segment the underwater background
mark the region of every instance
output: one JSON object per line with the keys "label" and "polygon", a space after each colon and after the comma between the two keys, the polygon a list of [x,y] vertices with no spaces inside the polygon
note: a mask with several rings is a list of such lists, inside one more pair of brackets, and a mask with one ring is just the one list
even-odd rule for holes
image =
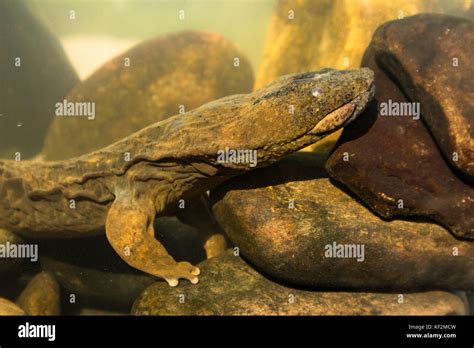
{"label": "underwater background", "polygon": [[[259,65],[267,28],[272,14],[273,4],[271,0],[210,1],[206,0],[190,1],[141,1],[123,0],[87,1],[30,0],[29,4],[36,13],[41,16],[61,42],[72,63],[82,79],[86,77],[108,59],[141,41],[172,32],[192,29],[209,31],[219,33],[238,45],[250,60],[255,70]],[[66,15],[72,8],[77,12],[77,18],[72,22]],[[179,20],[179,10],[185,10],[185,20]]]}
{"label": "underwater background", "polygon": [[[175,259],[201,265],[204,280],[194,286],[185,281],[176,288],[129,266],[113,251],[104,233],[78,238],[27,238],[0,227],[0,245],[32,243],[39,246],[39,262],[0,257],[0,314],[60,315],[260,315],[470,315],[474,309],[474,248],[472,230],[474,218],[473,202],[472,133],[462,135],[458,147],[468,154],[454,164],[441,129],[457,123],[463,129],[474,129],[472,109],[473,68],[462,59],[473,53],[474,1],[468,0],[107,0],[0,0],[0,42],[3,51],[0,55],[0,158],[7,160],[67,160],[103,148],[147,126],[229,95],[252,92],[287,74],[315,71],[325,68],[356,69],[366,65],[375,71],[377,100],[421,101],[438,112],[438,103],[444,114],[453,104],[460,119],[448,117],[441,126],[427,117],[425,127],[414,123],[373,124],[379,115],[372,105],[349,129],[340,129],[279,164],[230,181],[206,194],[206,205],[192,222],[170,216],[160,216],[155,222],[155,235]],[[367,245],[368,261],[342,260],[338,267],[321,260],[321,248],[332,244],[332,239]],[[64,101],[97,102],[95,112],[88,117],[58,117],[57,104]],[[212,230],[227,235],[227,252],[211,258],[202,243],[200,230]],[[406,79],[396,77],[415,72],[414,85],[429,86],[442,79],[448,93],[433,92],[437,103],[424,99]],[[340,158],[350,151],[368,154],[369,161],[358,163],[350,173]],[[407,195],[402,213],[392,211],[383,198],[399,192]],[[289,218],[277,205],[294,199],[288,191],[305,203]],[[440,65],[459,57],[462,79],[449,79],[451,72]],[[375,38],[374,33],[387,22],[401,20],[393,35],[389,29]],[[195,301],[185,308],[173,299],[179,297],[184,288]],[[418,78],[417,51],[431,74]],[[410,62],[405,70],[392,66],[387,51],[403,63]],[[454,259],[445,255],[459,246],[461,255]],[[122,68],[128,64],[139,67],[132,73]],[[379,157],[376,150],[387,146],[387,153]],[[263,129],[248,129],[248,133],[267,131]],[[397,52],[405,44],[410,50]]]}

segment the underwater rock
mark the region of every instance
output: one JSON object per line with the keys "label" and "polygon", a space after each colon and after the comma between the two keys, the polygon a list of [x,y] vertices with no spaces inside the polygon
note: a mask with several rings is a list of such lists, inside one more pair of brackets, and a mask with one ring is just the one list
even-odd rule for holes
{"label": "underwater rock", "polygon": [[0,157],[13,159],[16,152],[20,152],[22,160],[31,157],[41,150],[46,133],[53,116],[55,103],[62,101],[64,96],[80,81],[69,62],[58,40],[51,34],[46,25],[30,11],[25,1],[15,0],[1,0],[0,5],[0,20],[2,24],[0,32],[0,40],[2,47],[0,54],[0,74],[1,78],[0,97]]}
{"label": "underwater rock", "polygon": [[28,315],[60,315],[60,290],[58,284],[52,275],[45,272],[41,272],[34,277],[20,295],[16,302]]}
{"label": "underwater rock", "polygon": [[[94,306],[98,304],[108,306],[114,310],[124,310],[128,312],[136,297],[149,285],[156,282],[156,278],[147,275],[136,270],[125,264],[109,245],[105,235],[68,240],[40,241],[41,256],[40,260],[42,268],[54,275],[65,291],[65,298],[75,295],[75,303],[69,304],[67,310],[71,311],[80,306]],[[156,237],[177,261],[188,260],[194,264],[205,259],[205,253],[197,232],[195,229],[180,222],[176,217],[160,217],[155,222]]]}
{"label": "underwater rock", "polygon": [[340,189],[332,184],[324,171],[324,162],[322,158],[311,153],[298,153],[270,166],[229,181],[210,192],[214,214],[233,244],[238,247],[241,255],[263,272],[284,283],[330,289],[347,289],[365,291],[386,291],[438,289],[474,289],[474,243],[456,240],[447,230],[435,224],[400,221],[387,222],[381,219]]}
{"label": "underwater rock", "polygon": [[[20,237],[7,230],[0,228],[0,248],[7,248],[8,245],[14,245],[23,244],[24,242]],[[6,272],[11,269],[19,267],[19,265],[23,263],[24,259],[22,258],[12,258],[0,257],[0,274]]]}
{"label": "underwater rock", "polygon": [[[210,101],[229,95],[250,92],[253,84],[253,73],[249,60],[231,42],[217,34],[205,32],[185,31],[144,42],[108,62],[90,77],[71,91],[65,99],[69,102],[89,102],[92,109],[95,104],[95,115],[89,117],[55,117],[48,134],[42,154],[45,159],[52,160],[66,159],[93,151],[119,140],[144,127],[184,111],[190,110]],[[239,67],[234,66],[234,58],[239,58]]]}
{"label": "underwater rock", "polygon": [[461,14],[465,12],[472,14],[473,5],[466,6],[463,0],[438,1],[410,0],[387,1],[373,0],[360,1],[348,0],[281,0],[276,3],[267,34],[262,60],[255,82],[255,88],[262,87],[281,75],[306,71],[318,70],[325,67],[331,67],[340,69],[357,68],[376,28],[387,21],[409,16],[422,12],[446,11],[451,13]]}
{"label": "underwater rock", "polygon": [[21,316],[26,315],[24,311],[14,303],[6,299],[2,298],[0,298],[0,316]]}
{"label": "underwater rock", "polygon": [[380,27],[374,35],[372,43],[377,61],[383,71],[388,71],[412,102],[420,103],[422,117],[449,163],[463,173],[471,183],[474,183],[474,68],[471,62],[472,58],[474,37],[474,21],[438,14],[424,14],[387,23]]}
{"label": "underwater rock", "polygon": [[104,310],[92,308],[84,308],[79,311],[78,315],[83,316],[124,316],[129,315],[129,313],[117,312]]}
{"label": "underwater rock", "polygon": [[377,105],[370,107],[351,124],[345,127],[338,146],[325,165],[330,176],[345,185],[379,215],[385,218],[393,218],[399,216],[415,216],[429,218],[438,222],[460,237],[474,238],[474,188],[464,182],[454,174],[444,159],[425,125],[422,121],[424,109],[422,103],[420,120],[409,116],[381,116],[382,106],[387,106],[389,102],[395,105],[408,102],[404,95],[375,62],[374,47],[370,46],[364,57],[363,65],[371,68],[375,73]]}
{"label": "underwater rock", "polygon": [[[196,286],[186,282],[175,288],[171,288],[165,283],[156,283],[147,288],[137,299],[132,309],[133,315],[442,315],[465,314],[464,304],[459,297],[451,293],[438,291],[403,294],[390,294],[359,292],[355,293],[345,292],[321,292],[300,290],[286,287],[267,279],[230,251],[198,265],[202,270],[201,280]],[[399,303],[399,298],[403,298],[403,303]]]}

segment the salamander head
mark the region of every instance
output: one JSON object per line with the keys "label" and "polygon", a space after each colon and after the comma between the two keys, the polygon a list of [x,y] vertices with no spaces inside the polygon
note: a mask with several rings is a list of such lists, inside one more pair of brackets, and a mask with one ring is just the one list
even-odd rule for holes
{"label": "salamander head", "polygon": [[[236,125],[229,126],[229,131],[223,130],[223,139],[230,147],[257,150],[258,160],[262,165],[273,162],[282,156],[296,151],[311,144],[351,122],[362,112],[375,93],[373,71],[367,68],[353,70],[346,70],[324,69],[317,72],[311,72],[282,76],[269,85],[253,93],[249,106],[241,110],[238,120],[240,127]],[[236,167],[233,163],[229,163],[228,167]]]}

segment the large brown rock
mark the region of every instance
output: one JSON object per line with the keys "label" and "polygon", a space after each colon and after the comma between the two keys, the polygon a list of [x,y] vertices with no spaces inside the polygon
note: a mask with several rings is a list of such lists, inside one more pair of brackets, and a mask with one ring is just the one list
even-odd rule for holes
{"label": "large brown rock", "polygon": [[382,69],[389,72],[412,101],[421,103],[422,117],[429,128],[446,159],[472,183],[474,183],[474,67],[472,63],[472,56],[474,49],[474,21],[438,14],[423,14],[401,20],[387,23],[380,27],[374,35],[372,44],[376,58]]}
{"label": "large brown rock", "polygon": [[[254,74],[248,59],[230,42],[217,34],[205,32],[187,31],[172,34],[142,43],[108,62],[90,77],[69,93],[66,99],[71,102],[95,102],[95,118],[90,120],[86,117],[55,117],[48,134],[42,154],[46,160],[64,159],[84,154],[106,146],[144,127],[184,111],[193,109],[205,103],[228,95],[251,92]],[[234,66],[234,58],[239,58],[239,67]],[[129,62],[130,66],[124,66]]]}
{"label": "large brown rock", "polygon": [[211,192],[214,214],[230,239],[239,249],[242,255],[264,273],[284,283],[330,289],[351,289],[359,291],[391,291],[433,289],[474,289],[474,243],[457,240],[445,229],[435,224],[400,221],[384,221],[330,182],[323,169],[324,163],[321,158],[310,153],[300,153],[289,157],[271,166],[227,182]]}
{"label": "large brown rock", "polygon": [[202,270],[200,281],[197,285],[187,283],[171,289],[167,284],[159,282],[148,287],[137,299],[132,310],[133,315],[443,315],[466,314],[466,310],[462,299],[451,293],[438,291],[404,294],[392,294],[357,292],[314,292],[290,288],[271,281],[257,272],[239,257],[228,251],[227,253],[206,261],[199,266]]}
{"label": "large brown rock", "polygon": [[[376,50],[372,44],[364,56],[363,65],[371,68],[375,72],[376,94],[377,105],[369,109],[350,125],[345,128],[337,148],[328,160],[326,167],[331,177],[344,184],[378,214],[385,218],[393,218],[399,216],[414,216],[432,219],[445,226],[459,237],[474,238],[474,188],[464,182],[453,173],[421,119],[405,116],[380,116],[382,103],[404,103],[408,102],[405,96],[376,63]],[[424,110],[422,103],[421,110],[421,118],[430,110]]]}
{"label": "large brown rock", "polygon": [[65,55],[59,42],[50,32],[46,25],[31,12],[24,0],[1,0],[0,5],[0,21],[1,25],[0,34],[1,49],[0,54],[0,74],[1,78],[0,93],[0,157],[13,159],[16,152],[20,152],[22,159],[34,156],[41,150],[46,133],[53,117],[55,103],[61,101],[71,88],[79,82],[78,78]]}
{"label": "large brown rock", "polygon": [[60,315],[60,292],[58,283],[52,275],[46,272],[41,272],[34,277],[20,295],[16,302],[18,306],[22,308],[28,315],[37,315],[41,316],[46,315]]}

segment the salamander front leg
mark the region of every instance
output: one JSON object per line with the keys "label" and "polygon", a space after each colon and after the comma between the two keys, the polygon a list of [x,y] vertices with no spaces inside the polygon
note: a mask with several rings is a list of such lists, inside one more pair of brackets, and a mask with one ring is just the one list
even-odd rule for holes
{"label": "salamander front leg", "polygon": [[168,253],[164,247],[154,236],[153,222],[155,215],[155,208],[152,201],[145,199],[137,200],[128,197],[124,198],[117,198],[109,210],[106,222],[106,232],[109,242],[117,253],[126,263],[133,267],[142,271],[166,280],[170,286],[174,286],[178,285],[180,279],[186,279],[195,285],[198,281],[199,269],[188,262],[176,262]]}

